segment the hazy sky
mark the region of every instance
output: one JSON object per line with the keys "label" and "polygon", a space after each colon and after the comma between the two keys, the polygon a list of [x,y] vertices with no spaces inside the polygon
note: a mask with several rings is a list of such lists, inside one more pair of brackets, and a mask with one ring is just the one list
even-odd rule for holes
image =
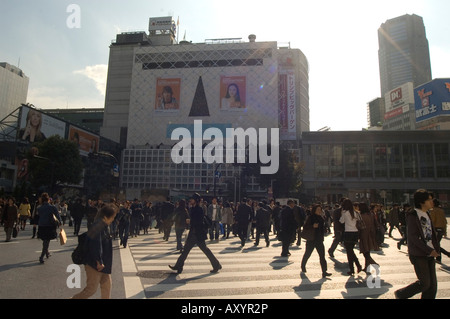
{"label": "hazy sky", "polygon": [[[7,62],[20,67],[30,79],[28,102],[39,108],[103,108],[104,103],[109,46],[118,33],[128,31],[148,31],[149,17],[172,16],[176,22],[179,16],[179,37],[197,43],[213,38],[241,38],[248,42],[248,34],[256,34],[256,41],[277,41],[281,44],[289,42],[291,47],[301,49],[307,57],[310,65],[310,114],[311,130],[316,130],[329,125],[334,131],[357,130],[367,126],[367,103],[380,96],[377,29],[387,20],[406,14],[416,14],[424,18],[430,49],[433,78],[450,77],[450,1],[446,0],[363,0],[324,0],[320,1],[290,0],[267,1],[239,0],[218,1],[214,0],[90,0],[0,0],[0,62]],[[67,21],[73,12],[67,10],[72,3],[80,8],[80,28],[68,28]]]}

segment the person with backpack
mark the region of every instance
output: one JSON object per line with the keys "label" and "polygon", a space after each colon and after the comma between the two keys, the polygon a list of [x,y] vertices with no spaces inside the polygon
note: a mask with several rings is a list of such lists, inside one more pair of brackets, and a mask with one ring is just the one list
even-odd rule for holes
{"label": "person with backpack", "polygon": [[169,265],[169,269],[175,270],[179,274],[183,271],[183,267],[186,259],[188,257],[189,253],[196,244],[208,258],[213,268],[210,273],[217,273],[222,267],[220,263],[208,247],[205,242],[207,238],[208,226],[204,224],[205,216],[203,209],[199,205],[201,198],[199,194],[196,193],[190,198],[189,203],[191,207],[189,215],[191,218],[186,221],[190,226],[190,230],[187,237],[184,248],[175,265],[173,266]]}
{"label": "person with backpack", "polygon": [[74,295],[71,299],[87,299],[96,293],[98,286],[100,286],[102,299],[109,299],[111,294],[112,282],[111,275],[112,269],[113,249],[112,238],[109,230],[109,226],[114,220],[117,213],[117,206],[109,204],[105,204],[99,211],[93,223],[89,229],[85,241],[85,250],[83,264],[85,265],[86,277],[86,287],[80,292]]}

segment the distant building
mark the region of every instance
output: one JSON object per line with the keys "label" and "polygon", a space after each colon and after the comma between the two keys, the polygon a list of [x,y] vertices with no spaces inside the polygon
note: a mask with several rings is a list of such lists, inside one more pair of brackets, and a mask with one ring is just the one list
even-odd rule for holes
{"label": "distant building", "polygon": [[22,70],[16,67],[5,62],[1,62],[0,65],[0,120],[4,118],[16,109],[27,102],[27,98],[29,82],[29,78],[24,74]]}
{"label": "distant building", "polygon": [[55,116],[89,130],[97,134],[100,134],[100,129],[103,124],[104,109],[94,108],[83,108],[81,109],[46,109],[44,113]]}
{"label": "distant building", "polygon": [[338,202],[340,198],[347,197],[354,201],[387,203],[398,202],[410,202],[410,196],[416,189],[423,188],[433,191],[435,195],[441,202],[450,203],[450,131],[416,131],[378,131],[346,132],[304,132],[302,142],[302,155],[305,166],[303,180],[303,189],[308,198],[313,198],[317,201],[332,203]]}
{"label": "distant building", "polygon": [[[279,128],[281,147],[298,150],[302,132],[310,131],[309,110],[309,67],[307,59],[300,49],[292,49],[286,44],[280,45],[276,42],[256,42],[256,35],[249,35],[249,42],[241,39],[210,39],[201,44],[184,41],[176,43],[175,29],[172,17],[150,18],[149,33],[143,32],[119,34],[110,48],[109,66],[106,92],[104,122],[100,134],[124,146],[121,184],[126,190],[129,197],[139,197],[143,190],[157,189],[178,190],[182,192],[203,191],[210,185],[217,184],[217,190],[225,190],[226,184],[240,175],[240,167],[229,164],[220,166],[222,179],[215,179],[216,165],[203,163],[175,164],[170,158],[172,146],[176,143],[171,138],[172,132],[179,127],[192,131],[194,120],[202,120],[205,130],[210,127],[219,128],[224,134],[227,128]],[[262,191],[255,182],[255,188],[248,183],[249,189]]]}
{"label": "distant building", "polygon": [[391,19],[382,24],[378,31],[379,47],[379,61],[381,92],[381,98],[390,91],[408,82],[412,82],[414,88],[432,80],[429,46],[422,16],[412,15],[406,15]]}
{"label": "distant building", "polygon": [[385,102],[384,98],[377,98],[372,101],[368,103],[367,110],[367,118],[368,126],[369,128],[378,127],[382,127],[384,120],[385,106]]}

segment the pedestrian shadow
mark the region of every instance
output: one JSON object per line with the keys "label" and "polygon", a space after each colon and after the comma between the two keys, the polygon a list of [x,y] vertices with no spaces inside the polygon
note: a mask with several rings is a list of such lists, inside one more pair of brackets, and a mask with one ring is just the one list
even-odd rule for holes
{"label": "pedestrian shadow", "polygon": [[12,269],[17,270],[23,269],[24,268],[35,267],[37,263],[38,264],[39,264],[39,260],[33,260],[35,259],[27,261],[16,263],[10,264],[0,265],[0,272],[8,271]]}
{"label": "pedestrian shadow", "polygon": [[289,258],[277,256],[272,258],[275,259],[271,262],[269,264],[273,269],[274,270],[279,270],[284,268],[294,263],[294,262],[289,260]]}
{"label": "pedestrian shadow", "polygon": [[[155,290],[151,290],[147,291],[144,288],[144,293],[146,298],[156,298],[178,288],[186,285],[190,282],[207,278],[214,275],[214,273],[210,273],[200,274],[193,277],[180,279],[178,274],[174,272],[169,271],[148,271],[138,272],[137,276],[145,278],[155,278],[155,276],[160,276],[156,278],[165,278],[160,281],[153,284],[151,288],[156,288]],[[138,294],[129,298],[139,297]],[[163,289],[163,287],[171,287],[168,289]],[[157,290],[159,286],[162,290]]]}
{"label": "pedestrian shadow", "polygon": [[[389,283],[377,276],[376,272],[372,273],[367,273],[363,272],[356,277],[350,276],[345,284],[346,291],[341,292],[343,299],[358,299],[377,298],[387,293],[393,286]],[[362,293],[363,290],[366,293]]]}
{"label": "pedestrian shadow", "polygon": [[293,287],[294,292],[298,295],[299,298],[306,299],[314,299],[320,295],[322,289],[322,285],[327,281],[332,279],[327,277],[325,278],[321,278],[316,281],[312,282],[305,273],[302,272],[300,275],[301,281],[299,285],[295,287]]}
{"label": "pedestrian shadow", "polygon": [[335,271],[340,273],[343,275],[345,274],[346,276],[346,272],[348,271],[348,262],[342,262],[338,260],[334,257],[328,257],[332,260],[334,269]]}

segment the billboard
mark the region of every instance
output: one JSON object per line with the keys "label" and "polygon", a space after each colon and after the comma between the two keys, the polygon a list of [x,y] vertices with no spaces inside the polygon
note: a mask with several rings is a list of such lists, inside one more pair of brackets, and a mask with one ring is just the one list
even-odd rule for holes
{"label": "billboard", "polygon": [[223,111],[231,111],[242,110],[246,108],[246,76],[220,76],[220,109]]}
{"label": "billboard", "polygon": [[161,31],[163,30],[168,31],[172,31],[175,35],[176,31],[176,26],[174,21],[173,20],[172,16],[166,16],[168,17],[164,17],[150,18],[149,23],[149,31]]}
{"label": "billboard", "polygon": [[156,88],[155,111],[171,112],[178,111],[180,107],[180,100],[181,82],[181,78],[175,78],[169,79],[157,78]]}
{"label": "billboard", "polygon": [[407,112],[410,110],[410,104],[414,104],[414,91],[412,82],[407,82],[401,86],[396,88],[385,94],[385,117],[384,115],[385,120],[392,118]]}
{"label": "billboard", "polygon": [[71,125],[69,128],[69,134],[68,139],[75,142],[78,146],[80,151],[80,155],[84,156],[88,156],[89,153],[94,153],[98,152],[100,138],[96,135],[84,130]]}
{"label": "billboard", "polygon": [[416,120],[418,122],[430,119],[439,116],[450,116],[450,79],[436,79],[414,89],[415,102]]}
{"label": "billboard", "polygon": [[65,122],[54,118],[47,115],[35,109],[24,106],[22,108],[21,115],[19,121],[19,128],[17,137],[19,141],[32,143],[36,142],[40,142],[53,135],[57,135],[63,138],[65,137],[66,126]]}
{"label": "billboard", "polygon": [[280,70],[279,77],[279,118],[280,140],[296,140],[296,106],[295,75],[293,70]]}

